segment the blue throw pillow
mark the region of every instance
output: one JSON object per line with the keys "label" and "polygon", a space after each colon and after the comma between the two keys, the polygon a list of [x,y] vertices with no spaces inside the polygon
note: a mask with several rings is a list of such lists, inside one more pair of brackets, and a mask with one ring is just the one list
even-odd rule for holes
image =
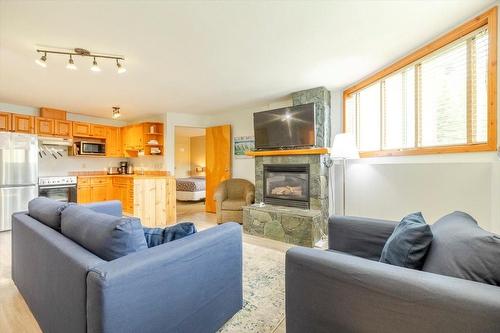
{"label": "blue throw pillow", "polygon": [[402,219],[386,242],[379,261],[385,263],[408,268],[417,269],[421,269],[424,263],[428,251],[432,242],[433,236],[430,226],[426,223],[421,212],[408,215]]}
{"label": "blue throw pillow", "polygon": [[194,224],[190,222],[183,222],[170,227],[162,228],[149,228],[145,227],[143,228],[144,234],[148,247],[152,247],[166,243],[170,241],[176,240],[195,233],[197,232],[196,228]]}
{"label": "blue throw pillow", "polygon": [[77,205],[71,205],[62,212],[61,230],[62,234],[79,244],[102,259],[110,261],[132,253],[140,251],[148,248],[146,242],[139,218],[119,217],[95,212],[88,208]]}

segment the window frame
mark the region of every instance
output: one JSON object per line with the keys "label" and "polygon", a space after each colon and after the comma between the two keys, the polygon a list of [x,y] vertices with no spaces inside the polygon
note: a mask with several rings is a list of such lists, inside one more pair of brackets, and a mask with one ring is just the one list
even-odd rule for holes
{"label": "window frame", "polygon": [[343,132],[346,132],[346,105],[347,97],[399,71],[412,64],[417,62],[428,55],[450,44],[480,28],[486,26],[488,31],[487,97],[488,132],[486,143],[471,143],[459,145],[407,148],[360,152],[361,157],[403,156],[410,155],[433,154],[490,151],[497,151],[497,5],[489,10],[469,21],[463,24],[383,69],[344,90],[343,95]]}

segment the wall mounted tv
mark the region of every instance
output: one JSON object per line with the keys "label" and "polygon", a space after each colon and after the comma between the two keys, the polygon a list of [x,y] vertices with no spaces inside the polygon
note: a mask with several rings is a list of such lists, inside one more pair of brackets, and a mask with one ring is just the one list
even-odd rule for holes
{"label": "wall mounted tv", "polygon": [[315,107],[314,103],[254,113],[254,123],[255,145],[256,150],[275,149],[281,149],[307,147],[315,146],[316,142],[315,123]]}

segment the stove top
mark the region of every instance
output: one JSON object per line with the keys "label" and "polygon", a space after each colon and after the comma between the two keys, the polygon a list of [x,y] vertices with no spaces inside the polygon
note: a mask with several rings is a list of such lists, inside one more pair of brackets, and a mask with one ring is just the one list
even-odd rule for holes
{"label": "stove top", "polygon": [[75,176],[62,176],[58,177],[57,176],[53,177],[39,177],[39,179],[38,183],[40,186],[49,185],[68,185],[77,184],[77,177]]}

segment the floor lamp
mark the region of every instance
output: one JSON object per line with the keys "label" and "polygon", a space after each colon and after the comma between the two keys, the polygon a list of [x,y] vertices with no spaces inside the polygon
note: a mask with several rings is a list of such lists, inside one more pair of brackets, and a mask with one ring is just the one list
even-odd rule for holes
{"label": "floor lamp", "polygon": [[[345,215],[346,211],[346,180],[347,160],[359,158],[359,153],[353,136],[347,133],[343,133],[335,135],[333,144],[330,155],[331,165],[335,165],[337,161],[341,163],[342,169],[342,215]],[[334,187],[335,183],[331,174],[331,185],[332,197],[334,200]],[[335,209],[336,204],[333,199]]]}

